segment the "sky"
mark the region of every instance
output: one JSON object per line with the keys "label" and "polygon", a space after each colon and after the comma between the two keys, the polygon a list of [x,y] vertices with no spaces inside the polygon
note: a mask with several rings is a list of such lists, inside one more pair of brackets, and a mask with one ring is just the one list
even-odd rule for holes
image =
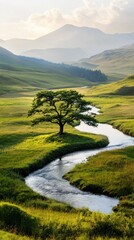
{"label": "sky", "polygon": [[30,39],[34,39],[53,31],[67,24],[72,24],[78,26],[85,26],[89,27],[98,28],[103,31],[108,33],[125,32],[134,32],[134,0],[0,0],[0,39],[23,38]]}

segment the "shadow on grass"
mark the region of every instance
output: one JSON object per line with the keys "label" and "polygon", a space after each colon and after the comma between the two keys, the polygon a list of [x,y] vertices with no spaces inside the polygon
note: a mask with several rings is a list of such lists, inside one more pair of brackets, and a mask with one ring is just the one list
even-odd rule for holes
{"label": "shadow on grass", "polygon": [[96,141],[92,138],[88,136],[90,135],[88,133],[87,137],[82,135],[82,134],[79,133],[79,135],[70,133],[63,133],[62,135],[58,134],[52,134],[48,137],[46,138],[46,142],[50,143],[53,142],[68,143],[72,142],[72,144],[80,142],[82,143],[83,141],[83,143],[88,142],[88,143],[90,142],[94,142]]}

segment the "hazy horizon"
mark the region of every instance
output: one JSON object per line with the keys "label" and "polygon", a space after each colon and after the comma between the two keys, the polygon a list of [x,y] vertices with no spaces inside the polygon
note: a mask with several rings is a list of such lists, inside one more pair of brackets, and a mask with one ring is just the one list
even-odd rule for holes
{"label": "hazy horizon", "polygon": [[14,38],[35,39],[39,37],[47,34],[67,24],[69,24],[81,27],[84,26],[86,27],[97,28],[106,33],[123,33],[134,32],[134,4],[133,0],[101,0],[103,1],[95,0],[75,0],[71,1],[63,0],[57,0],[56,2],[53,0],[46,1],[40,0],[31,0],[27,1],[25,0],[21,1],[13,0],[0,0],[0,39],[6,40]]}

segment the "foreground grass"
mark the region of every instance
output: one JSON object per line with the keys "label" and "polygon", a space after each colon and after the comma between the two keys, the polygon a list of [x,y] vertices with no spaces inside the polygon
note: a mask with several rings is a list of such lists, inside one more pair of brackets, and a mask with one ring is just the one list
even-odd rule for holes
{"label": "foreground grass", "polygon": [[[133,221],[122,214],[105,215],[97,213],[91,213],[86,210],[81,210],[73,212],[61,212],[53,211],[45,209],[20,207],[19,205],[12,204],[5,202],[7,203],[0,203],[0,225],[3,229],[3,231],[0,231],[0,236],[2,236],[2,240],[11,239],[18,239],[22,240],[33,239],[62,239],[60,240],[69,239],[75,240],[79,239],[84,240],[92,239],[97,240],[106,239],[133,239],[133,232],[134,226]],[[12,232],[12,234],[6,233],[7,230]],[[34,226],[34,231],[30,232],[30,231]]]}
{"label": "foreground grass", "polygon": [[18,235],[14,233],[15,234],[4,231],[1,230],[0,233],[0,239],[3,240],[32,240],[35,238],[24,236]]}

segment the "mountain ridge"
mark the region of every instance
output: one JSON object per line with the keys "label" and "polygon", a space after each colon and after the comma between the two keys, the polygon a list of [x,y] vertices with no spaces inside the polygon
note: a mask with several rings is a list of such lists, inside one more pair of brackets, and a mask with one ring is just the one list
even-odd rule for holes
{"label": "mountain ridge", "polygon": [[[134,42],[134,33],[121,33],[111,34],[105,33],[98,29],[94,28],[84,27],[80,27],[72,25],[64,25],[64,26],[50,33],[35,39],[36,40],[15,39],[11,39],[6,41],[5,40],[3,44],[1,43],[2,46],[15,53],[20,54],[27,51],[34,49],[44,49],[42,50],[53,48],[80,48],[86,53],[85,57],[89,57],[93,55],[97,54],[105,50],[110,49],[118,48],[124,45],[131,44]],[[64,62],[66,62],[66,58],[65,56]]]}

